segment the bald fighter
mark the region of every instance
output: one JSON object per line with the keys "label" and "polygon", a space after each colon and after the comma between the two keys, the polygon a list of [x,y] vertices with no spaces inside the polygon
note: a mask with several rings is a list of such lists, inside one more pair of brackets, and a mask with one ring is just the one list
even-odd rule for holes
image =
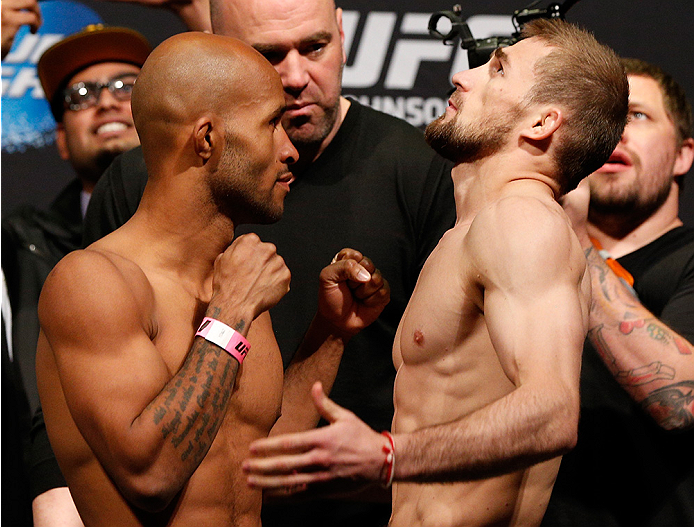
{"label": "bald fighter", "polygon": [[234,239],[234,227],[245,222],[267,223],[279,220],[292,177],[289,166],[298,157],[281,124],[285,104],[280,76],[259,53],[236,39],[189,32],[168,39],[153,52],[145,64],[132,95],[133,114],[150,176],[138,211],[124,226],[82,251],[71,253],[54,268],[43,289],[39,309],[42,329],[37,352],[37,374],[48,434],[85,526],[259,526],[262,492],[247,487],[239,467],[251,442],[277,431],[295,431],[315,426],[319,416],[307,400],[312,382],[319,379],[330,386],[347,340],[377,317],[389,299],[388,286],[370,261],[355,250],[343,249],[321,273],[318,311],[293,362],[285,374],[268,312],[289,289],[290,272],[273,246],[250,234]]}

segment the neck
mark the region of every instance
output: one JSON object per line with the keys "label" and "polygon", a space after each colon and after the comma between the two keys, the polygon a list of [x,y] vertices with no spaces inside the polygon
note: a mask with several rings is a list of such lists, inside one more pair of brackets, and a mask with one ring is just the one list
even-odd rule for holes
{"label": "neck", "polygon": [[[233,242],[235,225],[231,219],[219,212],[215,204],[210,200],[197,199],[201,192],[190,189],[173,188],[165,179],[149,179],[140,204],[131,220],[124,225],[137,232],[132,236],[156,258],[158,267],[165,268],[197,281],[206,279],[212,271],[216,257]],[[178,181],[184,181],[187,177],[179,175]],[[172,178],[167,181],[177,180]]]}
{"label": "neck", "polygon": [[589,213],[588,224],[588,233],[598,240],[607,251],[615,258],[631,253],[659,238],[669,231],[683,224],[678,215],[679,196],[677,186],[673,185],[671,191],[666,200],[655,212],[645,218],[633,213],[598,213],[591,209]]}
{"label": "neck", "polygon": [[[554,180],[543,171],[529,165],[522,169],[523,165],[516,157],[500,154],[495,155],[472,163],[463,163],[456,165],[452,171],[456,208],[457,224],[470,222],[483,207],[505,196],[515,194],[530,195],[545,195],[555,199],[558,192],[558,186]],[[514,167],[510,171],[507,167]]]}

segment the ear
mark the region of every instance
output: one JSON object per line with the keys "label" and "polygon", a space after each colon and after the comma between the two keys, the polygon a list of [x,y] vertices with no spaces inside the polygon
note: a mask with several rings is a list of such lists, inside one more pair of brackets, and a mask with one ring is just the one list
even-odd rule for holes
{"label": "ear", "polygon": [[532,126],[523,130],[521,136],[533,142],[543,141],[551,137],[554,132],[560,127],[563,122],[563,113],[560,109],[552,107],[542,110],[538,113],[533,114]]}
{"label": "ear", "polygon": [[694,160],[694,139],[690,138],[686,138],[683,142],[675,160],[673,171],[673,176],[678,176],[686,174],[691,167]]}
{"label": "ear", "polygon": [[195,122],[193,134],[193,144],[195,153],[201,160],[203,165],[213,156],[215,149],[221,146],[221,138],[217,127],[211,118],[207,117],[202,117]]}
{"label": "ear", "polygon": [[343,13],[342,8],[336,8],[336,18],[340,36],[342,52],[342,64],[346,64],[347,55],[345,49],[345,36],[343,28],[342,15]]}
{"label": "ear", "polygon": [[56,129],[56,146],[59,154],[61,158],[65,161],[69,161],[70,155],[67,145],[66,132],[63,123],[58,123]]}

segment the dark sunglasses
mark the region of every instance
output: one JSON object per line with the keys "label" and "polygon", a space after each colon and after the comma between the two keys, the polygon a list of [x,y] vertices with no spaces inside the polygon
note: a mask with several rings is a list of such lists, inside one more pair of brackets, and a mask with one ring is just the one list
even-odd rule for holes
{"label": "dark sunglasses", "polygon": [[132,89],[135,83],[136,75],[121,76],[111,79],[105,83],[91,82],[79,82],[69,87],[64,90],[64,100],[65,108],[74,111],[85,109],[96,105],[100,97],[102,91],[105,87],[117,101],[128,101],[131,99]]}

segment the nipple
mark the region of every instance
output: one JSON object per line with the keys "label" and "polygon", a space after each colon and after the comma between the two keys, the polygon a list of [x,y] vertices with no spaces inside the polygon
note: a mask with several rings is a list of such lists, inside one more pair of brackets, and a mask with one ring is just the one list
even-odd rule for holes
{"label": "nipple", "polygon": [[415,330],[414,335],[414,339],[415,343],[421,346],[424,342],[424,334],[419,330]]}

